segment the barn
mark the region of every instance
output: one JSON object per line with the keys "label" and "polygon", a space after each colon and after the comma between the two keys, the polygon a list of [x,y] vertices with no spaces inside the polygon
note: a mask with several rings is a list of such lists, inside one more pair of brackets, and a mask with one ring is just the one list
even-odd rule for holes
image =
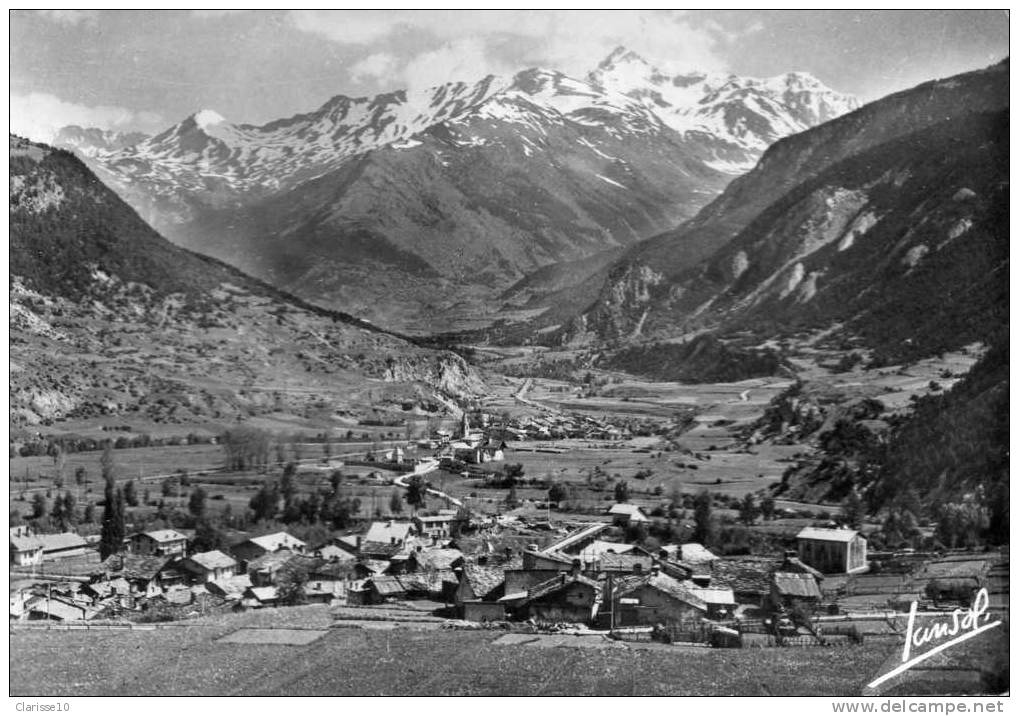
{"label": "barn", "polygon": [[868,570],[867,551],[867,541],[854,529],[833,529],[806,527],[797,534],[797,550],[799,558],[802,562],[825,574],[858,573]]}

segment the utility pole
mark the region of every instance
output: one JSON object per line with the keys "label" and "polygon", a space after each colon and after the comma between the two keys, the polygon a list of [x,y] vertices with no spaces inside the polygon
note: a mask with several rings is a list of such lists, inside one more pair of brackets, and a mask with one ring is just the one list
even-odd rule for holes
{"label": "utility pole", "polygon": [[610,636],[614,631],[614,583],[613,578],[610,574],[607,578],[608,580],[608,588],[610,607]]}

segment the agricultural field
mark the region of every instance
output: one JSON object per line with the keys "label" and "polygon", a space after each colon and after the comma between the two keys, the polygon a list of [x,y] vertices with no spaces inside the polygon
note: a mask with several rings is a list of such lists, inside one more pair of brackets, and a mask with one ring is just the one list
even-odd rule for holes
{"label": "agricultural field", "polygon": [[622,695],[858,695],[896,645],[878,642],[834,648],[716,650],[704,648],[647,648],[590,637],[567,638],[548,649],[526,644],[496,644],[501,632],[415,629],[404,626],[386,629],[334,628],[308,645],[239,644],[216,641],[243,628],[257,628],[269,625],[321,629],[328,616],[324,608],[307,607],[230,615],[203,626],[130,632],[14,630],[10,639],[12,658],[10,679],[12,695]]}

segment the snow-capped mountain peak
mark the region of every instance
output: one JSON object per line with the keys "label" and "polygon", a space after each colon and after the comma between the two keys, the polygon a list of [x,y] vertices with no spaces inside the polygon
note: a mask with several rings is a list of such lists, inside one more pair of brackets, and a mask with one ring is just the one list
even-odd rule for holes
{"label": "snow-capped mountain peak", "polygon": [[695,132],[713,135],[743,152],[743,159],[729,157],[725,163],[731,171],[746,171],[764,149],[775,141],[855,109],[859,105],[854,97],[836,92],[808,73],[795,72],[764,79],[740,77],[732,74],[698,71],[670,76],[633,52],[619,46],[589,74],[590,81],[598,87],[617,92],[639,101],[652,110],[669,126],[682,133]]}

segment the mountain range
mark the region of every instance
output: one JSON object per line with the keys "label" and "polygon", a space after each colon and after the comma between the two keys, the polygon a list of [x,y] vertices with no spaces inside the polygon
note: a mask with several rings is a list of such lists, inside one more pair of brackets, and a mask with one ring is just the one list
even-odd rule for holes
{"label": "mountain range", "polygon": [[345,314],[321,309],[248,276],[225,264],[174,245],[162,238],[71,153],[11,136],[10,141],[10,246],[11,420],[13,426],[49,425],[52,421],[121,415],[155,423],[210,422],[220,425],[266,413],[357,417],[388,411],[404,415],[443,411],[477,392],[481,385],[475,373],[458,355],[424,348]]}
{"label": "mountain range", "polygon": [[527,70],[510,77],[489,76],[477,83],[450,83],[426,90],[393,92],[370,98],[333,97],[316,111],[260,125],[232,124],[212,110],[201,110],[160,134],[140,140],[62,131],[60,142],[78,153],[105,182],[174,243],[214,256],[315,303],[348,311],[385,325],[422,332],[518,317],[519,301],[505,305],[502,292],[531,273],[556,264],[605,257],[690,219],[738,174],[750,168],[768,144],[856,108],[856,101],[799,72],[762,80],[717,74],[666,74],[621,47],[580,80],[544,68]]}
{"label": "mountain range", "polygon": [[557,332],[542,331],[543,340],[570,344],[653,341],[705,331],[747,331],[763,340],[806,330],[834,330],[833,337],[862,341],[889,360],[928,355],[986,337],[1007,320],[1008,61],[986,69],[928,83],[885,98],[770,146],[753,170],[733,181],[720,196],[682,226],[628,248],[597,276],[582,277],[584,295],[592,294],[591,280],[601,279],[596,298],[579,313],[562,321]]}

